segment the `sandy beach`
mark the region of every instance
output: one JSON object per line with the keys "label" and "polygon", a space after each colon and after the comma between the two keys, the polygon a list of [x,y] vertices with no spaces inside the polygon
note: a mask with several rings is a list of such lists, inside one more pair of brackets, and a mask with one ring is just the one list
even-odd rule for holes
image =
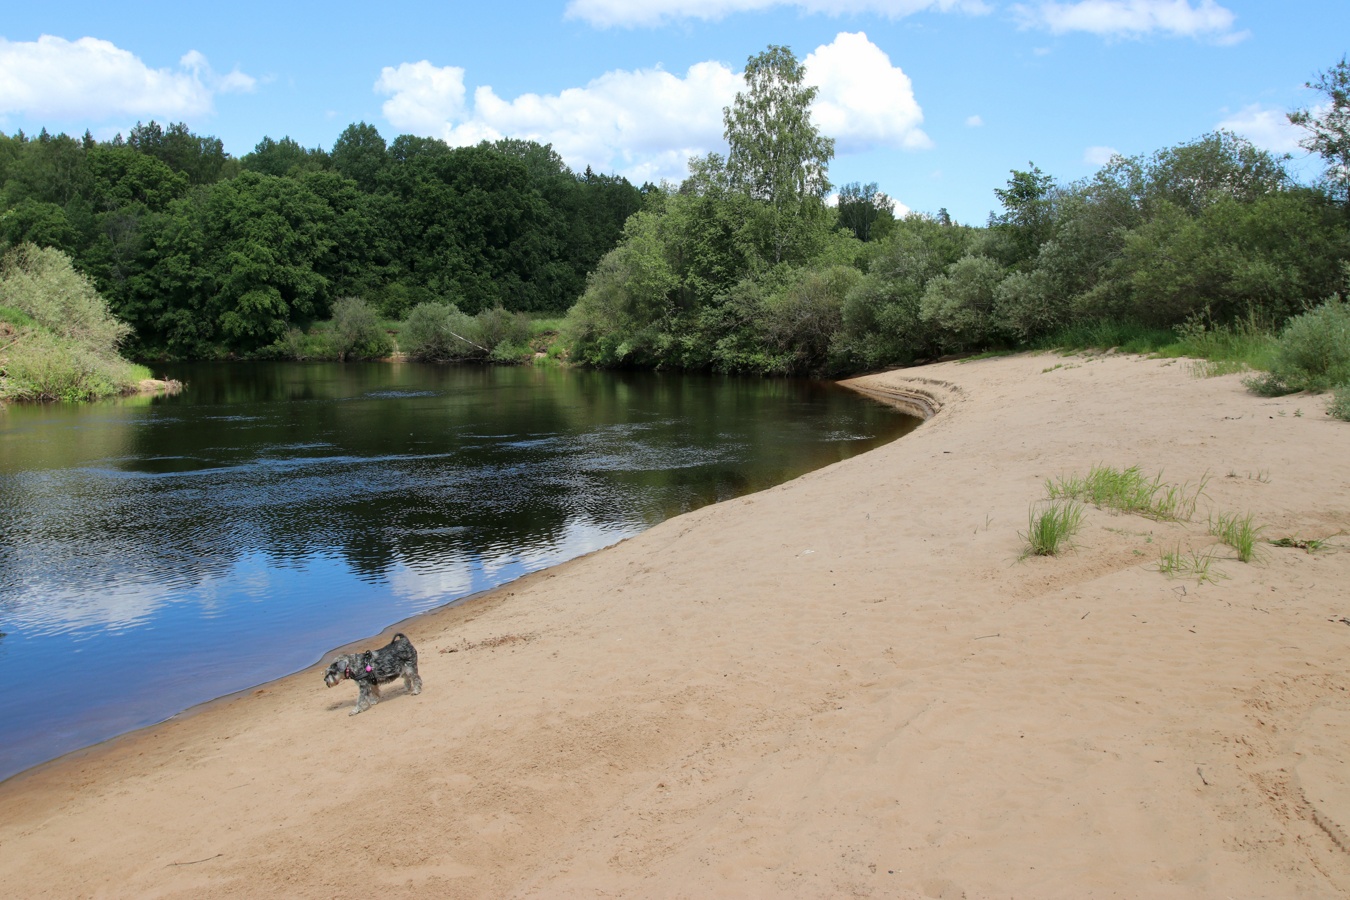
{"label": "sandy beach", "polygon": [[[1322,397],[1256,398],[1235,377],[1193,378],[1187,362],[1120,356],[1025,355],[912,368],[854,380],[855,387],[932,414],[911,436],[776,488],[677,517],[623,543],[399,626],[419,648],[425,692],[415,697],[392,685],[379,706],[350,718],[355,686],[324,687],[321,666],[33,770],[0,785],[0,895],[7,897],[985,897],[1314,898],[1350,893],[1350,424],[1330,420]],[[1139,468],[1172,484],[1206,487],[1190,522],[1168,522],[1089,507],[1070,553],[1022,560],[1028,512],[1050,478],[1085,474],[1093,464]],[[1318,551],[1264,544],[1251,564],[1209,535],[1210,514],[1251,512],[1267,538],[1326,541]],[[1158,572],[1162,552],[1213,554],[1210,581]]]}

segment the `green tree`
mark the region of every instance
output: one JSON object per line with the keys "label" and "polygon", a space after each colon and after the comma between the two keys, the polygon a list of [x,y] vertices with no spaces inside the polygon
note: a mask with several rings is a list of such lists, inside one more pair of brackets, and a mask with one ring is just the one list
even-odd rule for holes
{"label": "green tree", "polygon": [[374,126],[361,122],[347,127],[335,142],[330,153],[333,168],[343,175],[355,181],[363,191],[374,192],[388,163],[386,142]]}
{"label": "green tree", "polygon": [[1045,174],[1032,163],[1029,171],[1012,170],[1006,189],[995,189],[995,194],[1005,209],[1001,216],[991,216],[990,227],[1007,237],[1007,252],[1003,254],[1005,264],[1016,265],[1027,262],[1035,257],[1041,245],[1052,233],[1054,223],[1053,196],[1055,185],[1053,177]]}
{"label": "green tree", "polygon": [[811,120],[810,106],[818,90],[804,84],[805,69],[788,47],[774,45],[748,60],[744,75],[746,90],[738,93],[732,105],[724,109],[724,136],[730,146],[726,165],[735,189],[766,205],[762,239],[766,257],[776,264],[788,257],[804,226],[823,217],[824,199],[830,188],[828,165],[834,154],[834,140],[820,134]]}
{"label": "green tree", "polygon": [[894,220],[891,198],[879,190],[877,183],[861,184],[857,181],[841,186],[838,197],[838,225],[851,231],[859,240],[866,242],[883,237],[888,233]]}
{"label": "green tree", "polygon": [[1327,164],[1326,179],[1333,193],[1343,201],[1350,205],[1350,60],[1344,55],[1339,62],[1324,72],[1319,73],[1317,81],[1305,83],[1307,88],[1318,90],[1328,99],[1326,108],[1301,109],[1288,115],[1290,122],[1307,130],[1308,134],[1299,142],[1302,147],[1323,157]]}

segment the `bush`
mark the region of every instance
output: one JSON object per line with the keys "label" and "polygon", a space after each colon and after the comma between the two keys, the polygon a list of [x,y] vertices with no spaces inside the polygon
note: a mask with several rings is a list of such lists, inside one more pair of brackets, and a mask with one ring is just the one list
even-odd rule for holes
{"label": "bush", "polygon": [[856,268],[837,265],[821,270],[810,269],[799,271],[783,290],[772,293],[764,300],[761,317],[757,324],[762,343],[777,360],[776,374],[817,374],[827,368],[827,356],[833,336],[840,329],[843,298],[864,277]]}
{"label": "bush", "polygon": [[476,329],[474,320],[452,304],[434,303],[421,303],[412,309],[401,333],[402,347],[411,359],[423,361],[441,361],[485,356],[488,351],[471,340],[471,336]]}
{"label": "bush", "polygon": [[54,248],[40,248],[32,244],[21,244],[8,252],[0,261],[0,305],[12,307],[26,313],[39,325],[61,338],[78,344],[97,354],[115,356],[119,345],[132,332],[129,326],[115,318],[89,279],[74,269],[69,257]]}
{"label": "bush", "polygon": [[332,347],[339,360],[381,358],[389,355],[393,348],[392,342],[380,324],[374,309],[362,299],[353,297],[343,297],[334,302],[332,308]]}
{"label": "bush", "polygon": [[7,324],[0,331],[0,399],[51,401],[80,401],[129,392],[150,373],[118,356],[117,346],[131,329],[114,317],[88,279],[74,269],[68,257],[57,250],[25,244],[13,249],[0,260],[0,316]]}
{"label": "bush", "polygon": [[1350,383],[1350,306],[1338,296],[1334,296],[1321,306],[1292,319],[1280,334],[1270,373],[1247,381],[1249,388],[1258,393],[1269,396],[1306,390],[1323,391]]}
{"label": "bush", "polygon": [[504,361],[517,358],[528,353],[531,328],[529,317],[522,313],[508,311],[499,306],[479,312],[474,318],[474,334],[465,336],[473,338],[496,358],[500,349]]}
{"label": "bush", "polygon": [[997,289],[1004,276],[1004,268],[995,260],[982,256],[969,255],[951,265],[946,273],[929,281],[921,303],[921,318],[943,332],[940,339],[947,350],[975,349],[987,345],[996,332],[995,299]]}
{"label": "bush", "polygon": [[1350,384],[1343,384],[1336,388],[1327,412],[1335,418],[1345,421],[1350,421]]}

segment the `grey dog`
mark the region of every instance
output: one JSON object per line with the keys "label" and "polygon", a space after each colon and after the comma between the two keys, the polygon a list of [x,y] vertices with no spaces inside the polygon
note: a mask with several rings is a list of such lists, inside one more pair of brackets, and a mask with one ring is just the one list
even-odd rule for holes
{"label": "grey dog", "polygon": [[355,715],[378,703],[380,698],[379,686],[403,677],[408,692],[414,695],[421,694],[422,682],[417,669],[417,652],[407,637],[401,633],[395,635],[389,644],[378,650],[337,656],[328,667],[324,679],[329,688],[348,678],[357,682],[359,690],[357,704],[348,715]]}

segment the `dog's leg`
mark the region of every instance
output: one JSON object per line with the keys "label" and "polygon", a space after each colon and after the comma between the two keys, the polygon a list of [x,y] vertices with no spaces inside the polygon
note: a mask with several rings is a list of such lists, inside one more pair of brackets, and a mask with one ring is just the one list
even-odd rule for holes
{"label": "dog's leg", "polygon": [[364,682],[358,682],[359,690],[359,694],[356,707],[348,715],[355,715],[368,709],[379,701],[379,691],[377,685]]}
{"label": "dog's leg", "polygon": [[405,686],[412,695],[420,694],[422,689],[422,681],[415,668],[405,667],[404,672],[404,676]]}

